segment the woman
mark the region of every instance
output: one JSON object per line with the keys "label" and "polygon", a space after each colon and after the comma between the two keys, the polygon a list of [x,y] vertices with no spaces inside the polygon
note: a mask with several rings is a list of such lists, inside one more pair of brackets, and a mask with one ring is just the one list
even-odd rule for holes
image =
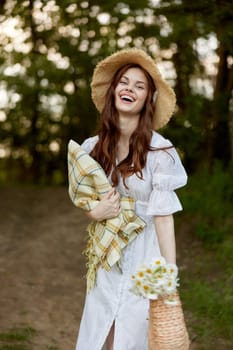
{"label": "woman", "polygon": [[135,211],[146,223],[145,229],[129,244],[123,249],[120,263],[121,269],[115,264],[109,272],[99,267],[97,273],[96,284],[86,297],[76,350],[101,350],[105,345],[107,350],[146,350],[148,346],[147,334],[149,301],[136,296],[130,291],[131,285],[131,276],[141,264],[150,262],[152,257],[162,255],[170,263],[176,263],[176,255],[173,213],[182,209],[174,190],[186,184],[187,176],[176,151],[171,143],[155,131],[165,125],[169,120],[175,108],[175,96],[173,91],[161,76],[152,58],[143,51],[136,49],[130,49],[117,52],[99,63],[94,72],[92,83],[92,98],[101,115],[101,123],[98,135],[84,141],[82,148],[101,164],[114,188],[99,203],[94,209],[88,212],[88,216],[93,220],[100,221],[117,216],[120,212],[120,196],[133,196],[136,202]]}

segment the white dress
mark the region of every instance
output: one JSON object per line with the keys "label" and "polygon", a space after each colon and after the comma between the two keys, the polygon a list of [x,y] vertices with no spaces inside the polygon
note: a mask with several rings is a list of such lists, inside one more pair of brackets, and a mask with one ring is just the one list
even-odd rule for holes
{"label": "white dress", "polygon": [[[128,191],[121,181],[117,189],[121,194],[131,196],[136,199],[136,213],[146,221],[147,225],[143,232],[123,250],[121,261],[122,272],[115,266],[108,272],[99,267],[96,285],[86,297],[77,343],[76,350],[101,350],[112,325],[115,321],[114,350],[148,350],[148,344],[147,334],[148,328],[148,314],[149,304],[147,300],[137,296],[130,292],[131,284],[131,276],[141,264],[150,262],[152,257],[159,256],[160,252],[152,216],[159,215],[168,215],[181,210],[182,207],[174,190],[185,185],[187,181],[187,176],[175,148],[164,151],[149,151],[145,168],[143,170],[143,181],[135,175],[127,178]],[[158,148],[170,146],[170,142],[154,131],[150,146]],[[82,146],[89,154],[99,138],[95,136],[85,140]]]}

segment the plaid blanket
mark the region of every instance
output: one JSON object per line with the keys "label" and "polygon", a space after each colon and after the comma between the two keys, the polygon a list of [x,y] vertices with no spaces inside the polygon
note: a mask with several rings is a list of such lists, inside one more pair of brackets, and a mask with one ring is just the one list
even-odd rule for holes
{"label": "plaid blanket", "polygon": [[[120,197],[121,212],[117,217],[98,222],[94,221],[88,226],[87,230],[89,234],[89,239],[84,253],[87,257],[87,291],[89,292],[95,283],[96,273],[98,266],[101,265],[105,270],[109,271],[114,264],[120,261],[122,249],[140,234],[145,226],[145,222],[135,214],[135,200],[130,197]],[[79,144],[71,140],[68,145],[68,167],[69,189],[69,195],[74,205],[88,211],[94,209],[104,195],[111,190],[111,186],[105,173],[101,166],[90,156],[83,150]]]}

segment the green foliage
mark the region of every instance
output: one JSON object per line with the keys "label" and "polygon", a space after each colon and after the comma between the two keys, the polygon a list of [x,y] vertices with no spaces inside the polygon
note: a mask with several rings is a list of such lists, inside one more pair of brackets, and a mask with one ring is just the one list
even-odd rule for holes
{"label": "green foliage", "polygon": [[3,333],[0,333],[0,350],[29,350],[31,346],[29,346],[33,336],[36,334],[35,330],[30,327],[27,327],[23,328],[17,328],[12,329],[7,332]]}
{"label": "green foliage", "polygon": [[177,216],[178,222],[178,226],[182,224],[188,223],[188,227],[190,244],[190,250],[186,250],[182,257],[183,269],[180,270],[181,287],[180,292],[187,318],[186,318],[191,337],[199,350],[223,349],[229,350],[232,348],[233,336],[232,323],[233,325],[233,297],[232,293],[233,273],[233,239],[231,234],[233,229],[232,212],[233,195],[232,180],[232,173],[231,169],[224,169],[221,164],[217,162],[214,165],[211,172],[203,169],[190,177],[188,185],[179,191],[179,196],[184,207],[184,212]]}
{"label": "green foliage", "polygon": [[[198,260],[201,264],[193,264],[191,274],[189,270],[181,272],[181,279],[183,282],[183,288],[181,288],[182,298],[185,310],[192,312],[192,321],[189,322],[189,328],[192,334],[194,334],[203,346],[203,349],[212,349],[210,344],[214,344],[215,339],[219,338],[226,339],[228,345],[222,345],[222,349],[230,349],[230,345],[233,341],[233,331],[232,327],[233,321],[233,298],[232,294],[233,272],[233,241],[231,236],[222,243],[218,245],[217,249],[205,249],[204,255],[199,255]],[[220,347],[215,344],[216,349]]]}
{"label": "green foliage", "polygon": [[[90,96],[90,84],[93,68],[100,59],[120,48],[136,46],[142,48],[152,54],[157,62],[168,64],[173,69],[164,69],[176,91],[178,106],[176,116],[164,131],[182,151],[187,168],[192,172],[204,160],[209,167],[215,157],[229,164],[232,158],[230,142],[232,137],[228,121],[232,86],[230,58],[233,52],[232,42],[232,25],[233,11],[230,2],[198,0],[194,4],[189,1],[160,0],[159,6],[145,0],[122,3],[114,0],[93,2],[68,0],[44,1],[29,1],[3,1],[0,6],[1,20],[0,61],[0,89],[7,90],[7,102],[1,106],[0,123],[0,157],[2,148],[6,154],[2,167],[4,174],[10,170],[11,181],[24,182],[64,184],[66,180],[66,147],[69,139],[74,138],[80,142],[85,138],[95,132],[97,124],[97,114]],[[211,50],[214,60],[219,62],[212,72],[207,71],[210,63],[206,64],[206,56],[198,51],[198,40],[207,40],[213,38],[219,45]],[[207,82],[209,90],[213,89],[212,99],[196,87],[199,82]],[[15,36],[11,36],[4,27],[11,19],[15,20]],[[0,175],[1,181],[8,181],[5,175]]]}
{"label": "green foliage", "polygon": [[[22,328],[13,328],[3,333],[0,333],[0,350],[32,350],[32,341],[37,332],[33,329],[34,328],[28,327]],[[52,344],[54,345],[47,345],[46,348],[48,350],[59,350],[59,346]]]}
{"label": "green foliage", "polygon": [[223,241],[224,239],[225,234],[226,236],[227,231],[226,227],[222,228],[216,227],[212,224],[212,225],[204,221],[205,222],[201,222],[197,225],[196,232],[197,237],[201,239],[204,242],[210,244],[218,243]]}
{"label": "green foliage", "polygon": [[196,234],[203,242],[211,244],[221,242],[229,235],[232,228],[232,223],[230,219],[232,215],[233,192],[232,181],[232,174],[231,169],[224,169],[221,164],[216,162],[211,172],[204,169],[193,175],[189,179],[188,185],[179,191],[181,199],[187,215],[196,215],[196,221],[193,227],[193,234]]}
{"label": "green foliage", "polygon": [[0,333],[0,341],[29,341],[34,334],[35,334],[35,330],[30,327],[26,327],[26,328],[15,329],[11,329],[9,332],[5,333]]}

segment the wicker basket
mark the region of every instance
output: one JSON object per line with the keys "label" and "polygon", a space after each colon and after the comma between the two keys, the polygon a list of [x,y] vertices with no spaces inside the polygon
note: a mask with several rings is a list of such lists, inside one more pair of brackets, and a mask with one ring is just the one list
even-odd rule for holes
{"label": "wicker basket", "polygon": [[174,297],[177,302],[176,305],[169,305],[165,304],[163,298],[159,298],[158,300],[150,300],[149,317],[149,350],[188,350],[190,343],[188,334],[185,323],[184,318],[181,302],[178,293]]}

